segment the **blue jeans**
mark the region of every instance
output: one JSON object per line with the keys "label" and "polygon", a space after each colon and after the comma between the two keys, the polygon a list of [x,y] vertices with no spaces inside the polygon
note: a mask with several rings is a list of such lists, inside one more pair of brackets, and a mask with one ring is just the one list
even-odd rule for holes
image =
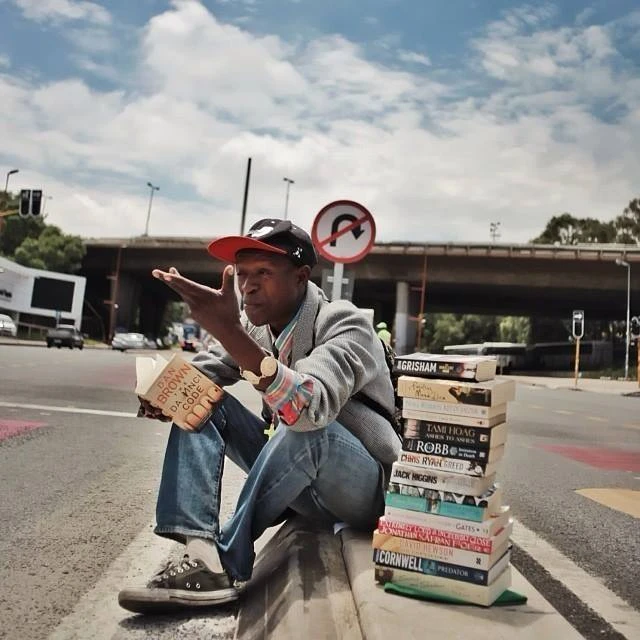
{"label": "blue jeans", "polygon": [[[247,409],[233,396],[227,393],[210,420],[200,432],[187,432],[173,425],[168,441],[157,504],[155,533],[184,543],[186,535],[215,540],[224,569],[233,579],[245,581],[251,577],[255,555],[253,543],[267,528],[279,522],[288,509],[320,523],[330,525],[340,520],[356,528],[373,529],[384,508],[383,473],[380,464],[369,454],[360,441],[336,421],[324,428],[307,432],[296,432],[281,424],[270,440],[264,434],[265,422]],[[220,494],[225,454],[248,474],[232,517],[220,528],[219,518]]]}

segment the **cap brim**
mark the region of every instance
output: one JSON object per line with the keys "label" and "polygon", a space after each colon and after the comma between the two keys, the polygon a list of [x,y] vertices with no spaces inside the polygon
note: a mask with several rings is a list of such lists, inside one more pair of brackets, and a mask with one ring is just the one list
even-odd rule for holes
{"label": "cap brim", "polygon": [[215,258],[222,260],[228,263],[235,263],[237,252],[243,250],[256,250],[269,252],[284,255],[288,255],[286,251],[253,238],[242,236],[227,236],[211,241],[207,248],[208,253]]}

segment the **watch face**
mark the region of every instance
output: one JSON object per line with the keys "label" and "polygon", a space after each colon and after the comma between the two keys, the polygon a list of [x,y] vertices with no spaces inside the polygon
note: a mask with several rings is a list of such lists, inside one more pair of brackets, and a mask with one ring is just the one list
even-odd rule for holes
{"label": "watch face", "polygon": [[278,362],[275,358],[271,356],[267,356],[262,360],[261,365],[261,372],[265,377],[269,377],[273,375],[277,372]]}

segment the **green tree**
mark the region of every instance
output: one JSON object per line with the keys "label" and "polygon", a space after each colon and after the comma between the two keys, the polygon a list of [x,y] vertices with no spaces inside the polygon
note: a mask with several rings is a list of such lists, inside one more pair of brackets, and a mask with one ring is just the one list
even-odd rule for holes
{"label": "green tree", "polygon": [[87,251],[80,236],[64,235],[58,227],[51,225],[45,225],[38,237],[27,237],[15,250],[13,258],[16,262],[24,266],[54,271],[64,273],[76,273],[80,270],[83,257]]}
{"label": "green tree", "polygon": [[640,198],[635,198],[629,202],[628,206],[624,210],[622,214],[615,218],[613,223],[616,233],[616,241],[621,243],[636,244],[640,244]]}
{"label": "green tree", "polygon": [[13,259],[16,249],[28,238],[37,239],[40,235],[45,227],[44,221],[39,217],[33,217],[31,216],[23,218],[17,215],[13,215],[4,218],[0,235],[0,255]]}
{"label": "green tree", "polygon": [[560,215],[552,217],[541,234],[532,240],[532,243],[572,245],[582,243],[609,243],[616,241],[616,228],[613,222],[603,222],[593,218],[577,218],[571,214],[566,212]]}
{"label": "green tree", "polygon": [[508,316],[504,316],[499,320],[498,327],[498,341],[504,342],[529,343],[531,334],[531,322],[529,318],[525,317]]}

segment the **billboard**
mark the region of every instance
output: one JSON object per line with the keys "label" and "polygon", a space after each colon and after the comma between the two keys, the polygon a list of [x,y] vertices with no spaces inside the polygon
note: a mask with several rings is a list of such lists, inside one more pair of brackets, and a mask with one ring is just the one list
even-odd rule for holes
{"label": "billboard", "polygon": [[31,314],[54,318],[72,323],[80,328],[86,284],[86,277],[59,273],[25,267],[0,256],[0,310]]}

